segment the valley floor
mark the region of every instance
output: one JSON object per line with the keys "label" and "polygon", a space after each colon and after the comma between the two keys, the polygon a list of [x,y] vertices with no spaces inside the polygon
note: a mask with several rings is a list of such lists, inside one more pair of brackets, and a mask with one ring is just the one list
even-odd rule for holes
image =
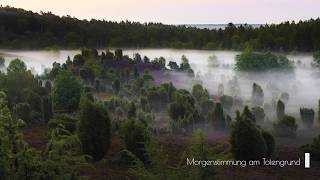
{"label": "valley floor", "polygon": [[[226,167],[218,171],[215,179],[228,180],[244,180],[242,179],[251,180],[283,180],[290,179],[305,180],[303,179],[314,180],[319,179],[320,175],[320,164],[312,161],[310,169],[306,169],[302,166],[296,167],[268,167],[264,166],[258,167],[247,167],[243,168],[239,167]],[[125,148],[123,143],[119,135],[114,135],[112,138],[112,143],[107,156],[99,162],[91,163],[90,167],[83,169],[78,173],[82,176],[86,176],[91,179],[112,180],[120,180],[129,178],[128,171],[128,166],[116,162],[117,158],[120,151]],[[180,135],[172,136],[167,135],[159,137],[160,144],[163,146],[164,150],[168,155],[170,165],[171,164],[176,164],[181,161],[181,154],[187,149],[190,144],[191,136],[184,136]],[[48,127],[44,124],[37,124],[24,128],[23,132],[25,140],[33,147],[40,151],[44,151],[48,140],[47,135]],[[302,162],[304,156],[295,143],[283,145],[277,145],[275,152],[272,159],[287,160],[294,160],[301,157]],[[208,135],[208,142],[211,147],[218,143],[223,144],[228,144],[228,136],[226,132],[218,132]]]}

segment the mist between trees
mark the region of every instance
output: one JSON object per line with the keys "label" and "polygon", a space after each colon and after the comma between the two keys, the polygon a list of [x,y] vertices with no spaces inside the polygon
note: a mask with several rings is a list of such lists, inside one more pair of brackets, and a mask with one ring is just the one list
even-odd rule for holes
{"label": "mist between trees", "polygon": [[[6,68],[2,62],[2,68],[7,70],[0,74],[1,95],[0,102],[1,163],[2,178],[21,177],[34,179],[70,177],[71,179],[81,175],[81,170],[89,167],[93,162],[110,161],[128,169],[128,176],[137,178],[155,179],[172,178],[183,179],[187,174],[190,179],[201,179],[210,178],[219,173],[219,169],[212,167],[190,167],[180,162],[171,165],[162,146],[161,139],[169,136],[178,143],[185,137],[190,142],[183,152],[177,156],[182,160],[189,156],[198,159],[230,159],[246,161],[272,157],[275,152],[275,146],[282,139],[288,140],[294,139],[298,146],[304,145],[300,150],[312,152],[316,160],[319,150],[319,138],[314,139],[318,130],[318,96],[313,83],[318,83],[318,55],[315,51],[312,63],[305,65],[278,54],[257,52],[247,49],[237,56],[234,64],[221,64],[218,58],[214,56],[208,57],[208,66],[212,66],[212,70],[236,73],[222,76],[213,75],[209,78],[193,70],[188,58],[182,54],[180,63],[167,61],[164,57],[150,59],[137,54],[132,58],[124,54],[121,49],[103,51],[99,53],[96,49],[82,49],[80,53],[60,64],[56,62],[42,74],[33,74],[21,59],[13,59]],[[48,125],[48,140],[45,150],[40,153],[28,144],[22,137],[21,126],[31,127],[39,123]],[[107,152],[111,150],[114,137],[119,137],[124,146],[110,160]],[[212,144],[208,142],[229,137],[228,142]],[[304,71],[309,80],[300,79],[298,71]],[[308,93],[311,97],[314,89],[316,96],[308,98],[302,93]],[[72,162],[74,166],[67,166]],[[302,90],[308,87],[309,91]],[[264,81],[268,77],[269,82]],[[285,141],[280,142],[285,145]]]}

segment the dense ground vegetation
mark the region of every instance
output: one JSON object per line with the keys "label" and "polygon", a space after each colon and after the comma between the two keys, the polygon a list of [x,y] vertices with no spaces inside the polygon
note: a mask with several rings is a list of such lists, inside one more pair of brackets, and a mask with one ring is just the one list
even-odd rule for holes
{"label": "dense ground vegetation", "polygon": [[[162,57],[152,59],[136,54],[131,58],[118,49],[113,52],[107,50],[99,53],[96,49],[84,49],[72,58],[68,57],[64,63],[55,63],[41,75],[33,75],[20,58],[11,61],[5,71],[0,73],[0,179],[58,179],[62,177],[73,178],[87,176],[81,172],[91,164],[107,161],[125,167],[129,177],[140,179],[210,179],[222,171],[216,167],[186,166],[185,158],[252,160],[273,156],[277,137],[291,139],[297,138],[298,125],[296,118],[286,114],[286,103],[289,99],[289,93],[283,93],[271,105],[267,105],[263,88],[258,83],[253,83],[251,97],[245,101],[238,96],[239,85],[236,78],[229,82],[234,94],[227,95],[223,91],[223,87],[219,86],[219,95],[212,94],[197,80],[186,56],[181,56],[181,64],[168,62]],[[23,127],[30,127],[43,123],[48,126],[46,148],[40,152],[29,145],[23,138],[21,131]],[[186,148],[175,157],[179,161],[173,163],[167,158],[168,152],[163,149],[160,140],[166,136],[180,136],[187,137],[193,133]],[[301,107],[300,114],[303,127],[308,130],[314,127],[315,113],[314,109]],[[174,83],[162,83],[158,80],[171,79],[178,75],[187,77],[193,87],[187,90],[175,87]],[[205,132],[221,132],[230,136],[229,142],[210,144]],[[114,137],[119,137],[123,143],[122,147],[116,151],[112,160],[107,158]],[[311,144],[303,146],[302,150],[312,152],[319,158],[319,137]],[[236,58],[245,66],[252,61],[241,58]],[[251,52],[245,51],[246,56],[261,56]],[[275,55],[268,53],[265,58],[277,59]],[[274,61],[266,61],[263,65],[268,67]],[[270,115],[271,121],[267,119],[265,111]],[[261,71],[260,67],[253,66],[256,70]],[[249,71],[252,69],[242,69],[242,71]]]}
{"label": "dense ground vegetation", "polygon": [[0,7],[0,48],[12,48],[16,49],[23,48],[33,49],[38,48],[68,48],[91,47],[97,48],[106,47],[163,47],[178,48],[201,49],[244,49],[249,46],[256,50],[295,51],[312,51],[320,49],[320,19],[311,19],[306,21],[294,22],[286,22],[276,25],[264,25],[258,28],[253,28],[248,25],[244,25],[237,27],[231,23],[223,30],[217,30],[199,29],[182,26],[165,25],[160,23],[147,23],[143,24],[135,22],[124,21],[120,22],[114,22],[103,20],[81,20],[68,16],[60,17],[48,12],[34,13],[30,11],[8,7]]}
{"label": "dense ground vegetation", "polygon": [[[137,53],[131,58],[120,49],[99,51],[93,48],[112,47],[160,47],[210,49],[244,49],[235,59],[235,70],[241,72],[286,71],[291,73],[295,71],[295,64],[285,56],[272,53],[269,51],[314,51],[312,67],[320,68],[320,37],[320,19],[297,22],[287,22],[277,25],[267,25],[255,28],[245,25],[237,27],[230,23],[224,30],[213,30],[189,28],[182,26],[165,25],[158,23],[141,24],[127,21],[118,23],[101,20],[79,20],[70,16],[58,17],[49,12],[40,14],[9,7],[0,7],[0,48],[75,48],[84,47],[79,54],[67,58],[64,63],[55,63],[41,75],[33,74],[21,59],[14,59],[5,68],[5,59],[0,56],[0,108],[0,179],[76,179],[91,175],[82,172],[99,163],[118,165],[127,173],[125,178],[146,179],[211,179],[221,172],[221,167],[186,166],[186,157],[205,160],[221,159],[252,160],[273,157],[276,151],[276,143],[279,138],[294,139],[299,136],[299,128],[309,132],[316,127],[315,117],[319,118],[320,104],[318,110],[307,107],[300,107],[299,117],[290,115],[286,107],[291,95],[283,91],[280,96],[274,96],[270,103],[266,98],[268,93],[257,83],[252,83],[251,97],[246,98],[239,96],[241,89],[236,76],[228,82],[230,92],[226,93],[223,84],[219,84],[217,94],[210,93],[194,72],[187,57],[182,55],[180,64],[161,57],[150,59]],[[47,126],[45,148],[38,149],[29,144],[23,137],[22,130],[39,125]],[[187,141],[186,145],[181,152],[174,154],[173,162],[168,157],[170,153],[164,147],[163,139],[168,136],[173,142],[176,137],[180,138],[171,149],[178,148],[180,142]],[[313,153],[316,161],[320,159],[320,137],[316,137],[313,142],[302,147],[302,151]],[[191,84],[190,89],[181,89],[175,85],[175,77],[187,77],[187,84]],[[209,56],[209,66],[215,67],[221,66],[215,56]],[[213,144],[210,140],[228,134],[224,141]],[[113,143],[118,137],[120,142],[115,150]],[[267,50],[262,53],[257,50]]]}

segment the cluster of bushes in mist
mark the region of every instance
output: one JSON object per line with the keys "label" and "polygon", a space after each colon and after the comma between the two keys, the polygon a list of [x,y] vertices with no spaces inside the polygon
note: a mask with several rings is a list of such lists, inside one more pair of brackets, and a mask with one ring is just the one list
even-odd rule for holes
{"label": "cluster of bushes in mist", "polygon": [[275,55],[269,52],[263,53],[254,52],[250,49],[246,49],[246,50],[236,57],[236,62],[235,67],[236,65],[236,70],[243,71],[260,71],[275,70],[282,71],[287,70],[291,70],[293,67],[293,63],[284,56],[282,55]]}
{"label": "cluster of bushes in mist", "polygon": [[[156,177],[160,178],[183,177],[187,174],[194,179],[199,177],[203,179],[211,177],[215,174],[215,169],[211,167],[205,168],[178,166],[172,170],[164,158],[166,154],[157,141],[158,136],[170,134],[178,134],[187,135],[195,132],[195,138],[186,153],[199,158],[213,158],[222,153],[213,154],[214,150],[207,143],[203,132],[195,130],[210,131],[221,131],[230,133],[230,151],[226,150],[222,155],[241,160],[250,160],[265,157],[271,157],[275,149],[276,137],[293,138],[297,136],[297,126],[296,118],[289,115],[285,112],[285,107],[290,97],[288,93],[284,93],[276,100],[272,102],[265,102],[265,92],[259,84],[253,82],[251,98],[247,100],[238,96],[240,88],[236,78],[229,82],[232,91],[230,95],[224,94],[223,85],[219,86],[219,94],[215,95],[211,94],[198,81],[194,81],[194,74],[187,57],[182,56],[180,65],[170,61],[167,69],[165,58],[161,57],[151,60],[147,57],[142,57],[136,53],[132,59],[125,55],[120,48],[113,52],[107,50],[100,53],[94,49],[83,49],[80,54],[75,55],[72,60],[69,56],[64,64],[55,63],[41,75],[34,75],[27,68],[23,61],[16,59],[10,62],[6,73],[0,72],[0,113],[1,117],[0,130],[0,177],[6,178],[13,177],[23,177],[31,179],[44,178],[76,177],[81,167],[92,161],[100,161],[107,155],[112,143],[112,137],[119,136],[126,147],[117,154],[119,163],[123,162],[130,167],[129,173],[136,178],[147,178]],[[48,134],[49,138],[45,152],[41,153],[28,145],[21,135],[21,125],[30,126],[39,122],[48,124],[49,129]],[[173,83],[156,84],[156,78],[167,78],[170,72],[179,73],[189,78],[194,83],[190,91],[176,88]],[[303,128],[309,129],[313,127],[316,112],[312,109],[301,107],[300,112]],[[304,148],[319,154],[319,140],[315,139],[313,144],[308,145]],[[181,159],[185,158],[185,154],[181,154]],[[271,111],[272,116],[264,111]],[[271,55],[272,63],[275,56]],[[249,54],[250,58],[257,56]],[[68,166],[72,162],[74,166]],[[243,110],[241,114],[238,110]]]}

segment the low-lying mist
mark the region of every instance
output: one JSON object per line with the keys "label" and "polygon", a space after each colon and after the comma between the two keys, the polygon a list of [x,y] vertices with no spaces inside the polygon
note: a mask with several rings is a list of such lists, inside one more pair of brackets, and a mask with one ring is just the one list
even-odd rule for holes
{"label": "low-lying mist", "polygon": [[[320,94],[319,88],[320,86],[320,74],[318,70],[311,66],[312,58],[312,54],[293,54],[287,55],[288,59],[294,62],[294,70],[289,72],[283,71],[247,72],[239,72],[234,70],[235,56],[240,52],[216,51],[204,54],[203,52],[198,53],[185,51],[181,50],[179,56],[177,52],[164,54],[167,61],[176,61],[179,65],[181,55],[185,54],[189,60],[191,66],[195,73],[195,81],[191,81],[190,78],[183,74],[177,73],[171,73],[172,80],[168,79],[165,81],[171,81],[179,88],[183,88],[191,90],[193,84],[200,83],[209,91],[210,95],[214,96],[219,94],[219,85],[223,84],[223,94],[241,98],[247,106],[252,94],[252,89],[253,83],[257,83],[262,87],[264,94],[264,103],[272,104],[272,101],[278,101],[280,98],[282,93],[289,93],[289,99],[286,103],[286,113],[295,117],[300,120],[299,109],[303,107],[308,108],[313,108],[317,113]],[[150,56],[154,55],[154,51],[150,53],[147,49],[146,54],[142,54],[144,51],[135,51],[143,55]],[[266,114],[269,119],[272,120],[272,115]]]}
{"label": "low-lying mist", "polygon": [[[318,110],[318,101],[320,97],[320,75],[319,71],[311,66],[312,58],[312,54],[291,54],[287,55],[290,61],[294,61],[295,67],[292,72],[277,72],[273,71],[257,72],[238,72],[234,70],[235,56],[241,52],[233,51],[216,51],[194,50],[151,49],[143,49],[139,50],[133,49],[125,49],[123,53],[132,58],[136,52],[142,56],[146,56],[152,59],[161,56],[165,58],[168,65],[169,61],[174,61],[180,64],[182,55],[186,56],[195,74],[195,80],[191,80],[187,75],[175,72],[168,72],[166,77],[157,77],[157,74],[154,74],[157,83],[168,82],[172,81],[176,87],[191,90],[193,84],[200,83],[208,90],[211,96],[219,95],[219,91],[223,90],[223,94],[241,98],[246,106],[251,104],[249,103],[251,96],[253,83],[257,83],[262,87],[264,94],[264,103],[272,104],[272,101],[278,101],[282,93],[289,93],[289,99],[286,105],[286,113],[297,118],[298,122],[300,118],[299,111],[299,107],[312,108],[317,112]],[[64,62],[68,56],[72,57],[81,51],[76,50],[68,51],[12,51],[0,50],[1,54],[5,57],[7,65],[13,58],[19,58],[25,61],[29,68],[33,69],[35,73],[42,73],[44,69],[50,67],[54,61],[60,62]],[[273,114],[266,114],[269,120],[273,120]]]}
{"label": "low-lying mist", "polygon": [[[293,141],[281,138],[277,138],[280,144],[292,145],[294,144],[299,146],[312,141],[312,139],[318,135],[319,128],[318,116],[318,103],[320,96],[319,86],[320,87],[319,71],[311,65],[312,60],[312,56],[308,54],[288,55],[287,57],[294,62],[294,71],[276,71],[254,72],[238,72],[234,68],[235,57],[237,53],[233,52],[216,52],[211,55],[203,59],[197,58],[193,59],[189,58],[190,64],[195,73],[195,79],[192,80],[184,74],[173,72],[171,73],[171,79],[166,80],[172,82],[179,88],[191,90],[193,85],[199,83],[208,90],[211,97],[215,100],[215,97],[221,96],[221,90],[223,94],[242,99],[243,105],[247,105],[251,108],[255,106],[251,102],[253,83],[257,83],[262,87],[264,94],[264,104],[273,105],[280,99],[285,102],[285,113],[296,118],[298,126],[298,137]],[[312,129],[305,128],[301,120],[300,113],[300,108],[311,108],[316,112],[315,123]],[[272,122],[277,120],[275,109],[268,111],[265,107],[265,121],[269,121],[268,125],[264,128],[272,128]],[[236,108],[226,112],[234,118]],[[289,98],[286,100],[283,99],[283,94],[288,94]],[[216,133],[209,130],[208,134]],[[241,111],[243,109],[237,109]]]}

